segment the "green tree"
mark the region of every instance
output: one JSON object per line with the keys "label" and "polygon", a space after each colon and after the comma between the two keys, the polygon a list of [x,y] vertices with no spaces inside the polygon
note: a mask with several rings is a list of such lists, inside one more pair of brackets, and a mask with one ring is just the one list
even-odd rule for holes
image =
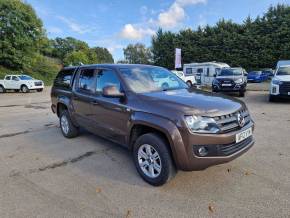
{"label": "green tree", "polygon": [[89,56],[88,54],[91,63],[114,63],[114,60],[111,54],[108,50],[108,49],[100,47],[94,47],[89,49]]}
{"label": "green tree", "polygon": [[156,34],[152,39],[152,45],[153,63],[156,65],[165,67],[169,69],[174,69],[175,51],[175,47],[176,36],[174,33],[170,32],[165,32],[164,33],[162,29],[159,29]]}
{"label": "green tree", "polygon": [[279,4],[276,6],[271,6],[263,16],[254,18],[247,17],[243,23],[239,24],[222,19],[213,26],[200,27],[196,30],[187,29],[181,31],[176,34],[171,32],[165,32],[160,29],[152,39],[152,44],[153,60],[155,64],[172,69],[174,66],[174,49],[177,47],[182,49],[182,57],[183,63],[197,62],[218,61],[225,62],[233,66],[241,66],[249,70],[270,67],[274,67],[276,63],[279,59],[290,59],[290,6]]}
{"label": "green tree", "polygon": [[138,43],[134,45],[133,44],[129,44],[126,48],[123,49],[124,53],[125,60],[129,63],[132,64],[150,64],[152,61],[152,54],[150,49],[145,47],[145,45],[140,43]]}
{"label": "green tree", "polygon": [[0,0],[0,65],[11,68],[15,69],[19,69],[25,66],[30,64],[35,54],[38,49],[36,45],[39,45],[39,41],[43,35],[43,29],[41,20],[37,17],[35,12],[30,5],[26,4],[19,0]]}
{"label": "green tree", "polygon": [[66,55],[63,62],[65,66],[78,65],[81,63],[83,64],[87,64],[89,63],[89,59],[86,53],[82,51],[74,51]]}
{"label": "green tree", "polygon": [[51,41],[52,52],[52,56],[58,58],[63,61],[66,56],[74,51],[82,51],[87,52],[89,49],[89,47],[87,43],[80,40],[78,40],[72,37],[68,37],[64,38],[57,37],[57,38]]}

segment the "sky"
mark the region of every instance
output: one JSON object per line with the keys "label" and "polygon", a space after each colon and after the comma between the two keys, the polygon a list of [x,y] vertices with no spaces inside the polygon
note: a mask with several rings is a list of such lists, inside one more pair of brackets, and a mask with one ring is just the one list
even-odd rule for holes
{"label": "sky", "polygon": [[50,38],[71,36],[86,42],[92,47],[97,46],[108,48],[116,61],[123,59],[123,49],[130,43],[135,43],[140,42],[150,47],[152,37],[160,26],[164,30],[176,32],[182,29],[189,28],[195,29],[199,26],[213,25],[222,18],[240,23],[248,16],[254,18],[259,15],[263,15],[271,5],[275,5],[279,3],[290,4],[290,0],[109,0],[24,0],[24,2],[31,4],[35,10],[37,14],[42,20],[48,36]]}

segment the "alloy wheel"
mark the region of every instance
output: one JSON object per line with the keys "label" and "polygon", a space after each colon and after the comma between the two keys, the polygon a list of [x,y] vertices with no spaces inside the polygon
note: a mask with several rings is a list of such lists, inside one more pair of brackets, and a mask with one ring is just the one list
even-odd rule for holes
{"label": "alloy wheel", "polygon": [[69,125],[67,117],[64,115],[61,117],[61,127],[63,132],[67,135],[69,131]]}
{"label": "alloy wheel", "polygon": [[143,173],[147,176],[151,178],[155,178],[159,176],[161,172],[162,168],[160,155],[159,154],[154,147],[148,144],[143,144],[145,145],[140,146],[138,150],[138,160],[139,166]]}

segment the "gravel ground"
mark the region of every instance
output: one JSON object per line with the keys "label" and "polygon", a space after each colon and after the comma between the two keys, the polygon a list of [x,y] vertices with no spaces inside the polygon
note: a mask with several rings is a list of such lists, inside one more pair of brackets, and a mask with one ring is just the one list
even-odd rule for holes
{"label": "gravel ground", "polygon": [[69,140],[64,138],[61,134],[56,116],[51,113],[49,92],[47,88],[43,93],[16,94],[12,93],[0,95],[0,217],[135,217],[290,217],[290,102],[268,103],[267,92],[249,91],[243,99],[247,104],[256,123],[255,137],[256,145],[244,155],[228,164],[216,166],[200,172],[179,172],[171,182],[161,187],[152,187],[145,183],[138,175],[135,169],[129,152],[112,143],[84,131],[78,138]]}

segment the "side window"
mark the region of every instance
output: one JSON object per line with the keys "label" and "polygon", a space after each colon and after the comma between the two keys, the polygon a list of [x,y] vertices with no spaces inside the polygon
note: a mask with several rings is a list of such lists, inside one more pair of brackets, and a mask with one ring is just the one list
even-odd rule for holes
{"label": "side window", "polygon": [[7,76],[6,75],[5,80],[11,80],[11,76]]}
{"label": "side window", "polygon": [[199,74],[203,74],[203,68],[199,68],[198,70],[197,68],[197,73]]}
{"label": "side window", "polygon": [[97,77],[97,81],[96,90],[98,92],[102,92],[103,88],[106,86],[112,85],[116,86],[120,91],[120,82],[117,76],[113,70],[100,70],[98,73]]}
{"label": "side window", "polygon": [[94,93],[95,74],[95,69],[85,69],[81,71],[80,74],[79,78],[78,83],[79,90],[85,92],[90,93]]}
{"label": "side window", "polygon": [[12,76],[12,80],[15,81],[19,81],[19,78],[16,76]]}
{"label": "side window", "polygon": [[193,68],[186,68],[186,73],[185,71],[186,75],[192,75],[193,74],[192,69]]}
{"label": "side window", "polygon": [[69,89],[71,86],[71,80],[73,76],[74,70],[75,69],[69,69],[71,70],[66,70],[60,71],[55,80],[54,84],[56,87],[60,87]]}

